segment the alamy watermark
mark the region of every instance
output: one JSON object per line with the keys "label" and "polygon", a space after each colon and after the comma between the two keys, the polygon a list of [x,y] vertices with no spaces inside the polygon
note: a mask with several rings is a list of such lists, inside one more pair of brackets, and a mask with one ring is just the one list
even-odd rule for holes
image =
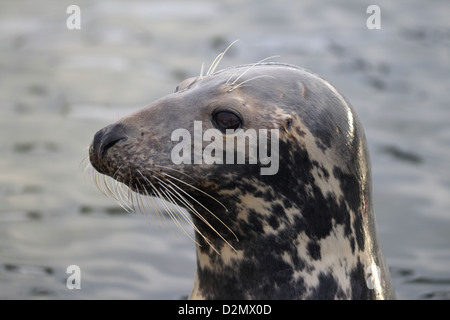
{"label": "alamy watermark", "polygon": [[367,14],[371,14],[367,19],[366,21],[366,25],[369,30],[381,29],[381,10],[379,6],[377,5],[370,5],[369,7],[368,5],[366,12]]}
{"label": "alamy watermark", "polygon": [[[250,129],[245,130],[241,129],[234,130],[232,129],[227,129],[224,135],[220,130],[213,128],[208,129],[203,132],[202,121],[194,121],[193,138],[189,130],[180,128],[173,131],[171,137],[171,141],[180,141],[173,148],[171,152],[171,159],[174,164],[242,164],[261,165],[260,171],[261,175],[273,175],[277,173],[279,168],[279,129],[258,129],[260,130]],[[203,148],[203,142],[210,142],[210,143]]]}
{"label": "alamy watermark", "polygon": [[66,13],[71,15],[66,19],[66,27],[70,30],[77,30],[81,29],[81,10],[79,6],[77,5],[71,5],[67,7],[66,12]]}
{"label": "alamy watermark", "polygon": [[71,275],[67,278],[66,284],[67,288],[71,290],[76,289],[81,289],[81,268],[77,265],[69,265],[66,270],[66,274],[67,273]]}
{"label": "alamy watermark", "polygon": [[[81,8],[77,5],[71,5],[66,8],[66,13],[71,15],[66,19],[66,27],[70,30],[77,30],[81,29]],[[366,25],[369,30],[381,29],[381,8],[377,5],[369,5],[366,10],[366,13],[371,15],[366,19]]]}

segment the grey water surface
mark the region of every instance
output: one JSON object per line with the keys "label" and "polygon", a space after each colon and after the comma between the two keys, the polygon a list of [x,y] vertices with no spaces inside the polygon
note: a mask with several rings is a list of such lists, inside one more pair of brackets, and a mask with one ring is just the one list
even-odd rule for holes
{"label": "grey water surface", "polygon": [[[379,234],[398,299],[449,299],[450,293],[450,25],[447,15],[450,7],[448,0],[306,1],[281,0],[208,1],[202,0],[176,1],[54,1],[37,1],[1,1],[0,9],[0,299],[183,299],[190,293],[195,271],[194,243],[170,222],[161,223],[151,215],[124,212],[113,200],[101,194],[81,165],[93,136],[98,129],[174,90],[177,84],[185,78],[198,75],[203,61],[207,67],[221,51],[234,40],[240,39],[224,57],[219,68],[258,61],[269,56],[280,55],[275,60],[305,67],[329,80],[351,101],[365,128],[372,159],[374,199]],[[68,30],[66,22],[70,15],[66,11],[70,4],[77,4],[81,11],[81,30]],[[367,6],[377,4],[381,11],[381,29],[367,29]],[[69,289],[67,267],[76,264],[81,270],[81,289]]]}

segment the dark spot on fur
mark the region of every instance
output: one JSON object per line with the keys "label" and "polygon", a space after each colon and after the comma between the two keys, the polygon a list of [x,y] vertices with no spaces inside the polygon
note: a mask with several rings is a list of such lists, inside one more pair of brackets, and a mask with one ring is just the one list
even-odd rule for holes
{"label": "dark spot on fur", "polygon": [[317,299],[330,300],[335,299],[340,289],[337,280],[330,274],[328,274],[320,273],[318,279],[319,277],[319,283],[317,287],[313,289],[313,294],[311,295],[311,299]]}
{"label": "dark spot on fur", "polygon": [[315,260],[320,260],[321,258],[321,248],[319,244],[315,241],[309,241],[307,245],[308,252],[311,257]]}
{"label": "dark spot on fur", "polygon": [[268,218],[268,222],[271,227],[275,230],[277,230],[278,229],[280,225],[279,221],[276,216],[272,215]]}
{"label": "dark spot on fur", "polygon": [[280,204],[273,204],[272,207],[272,213],[278,217],[282,217],[285,214],[284,209]]}
{"label": "dark spot on fur", "polygon": [[298,127],[296,129],[297,134],[302,137],[304,137],[306,134],[306,132],[302,130]]}
{"label": "dark spot on fur", "polygon": [[288,198],[284,198],[283,200],[283,204],[286,209],[288,209],[292,208],[293,204],[292,203]]}
{"label": "dark spot on fur", "polygon": [[[361,193],[361,186],[357,178],[353,175],[344,173],[341,168],[335,166],[333,170],[334,177],[339,180],[344,194],[344,198],[345,202],[351,210],[353,210],[357,218],[354,219],[353,226],[356,236],[356,240],[360,250],[364,250],[364,232],[362,222],[363,221],[361,209],[361,200],[363,196]],[[348,225],[349,221],[346,221],[346,225]]]}

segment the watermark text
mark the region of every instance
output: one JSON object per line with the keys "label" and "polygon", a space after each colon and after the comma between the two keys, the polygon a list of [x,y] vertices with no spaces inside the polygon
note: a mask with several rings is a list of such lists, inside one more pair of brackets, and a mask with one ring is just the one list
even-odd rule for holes
{"label": "watermark text", "polygon": [[[260,171],[261,175],[273,175],[277,173],[279,168],[279,129],[258,129],[260,130],[250,129],[245,130],[241,129],[234,130],[227,129],[224,136],[220,130],[211,128],[203,132],[202,121],[194,121],[193,139],[189,130],[180,128],[173,131],[171,137],[171,141],[178,141],[171,151],[171,160],[175,164],[258,164],[261,166]],[[204,148],[203,147],[203,142],[210,142]]]}
{"label": "watermark text", "polygon": [[371,5],[367,7],[366,13],[371,15],[367,18],[366,25],[369,30],[381,29],[381,10],[379,6],[377,5]]}
{"label": "watermark text", "polygon": [[66,12],[66,13],[71,15],[66,19],[66,27],[70,30],[77,30],[81,29],[81,10],[79,6],[77,5],[71,5],[67,7]]}
{"label": "watermark text", "polygon": [[66,270],[66,274],[67,273],[71,275],[67,278],[66,284],[67,288],[71,290],[76,289],[81,289],[81,268],[77,265],[69,265]]}

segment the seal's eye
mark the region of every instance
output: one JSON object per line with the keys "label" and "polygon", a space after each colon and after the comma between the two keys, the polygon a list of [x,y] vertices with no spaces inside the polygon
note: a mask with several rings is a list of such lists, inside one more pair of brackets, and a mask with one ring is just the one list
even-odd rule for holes
{"label": "seal's eye", "polygon": [[224,132],[228,129],[236,130],[240,128],[242,124],[240,117],[236,114],[230,111],[217,111],[213,116],[214,123],[217,128]]}

